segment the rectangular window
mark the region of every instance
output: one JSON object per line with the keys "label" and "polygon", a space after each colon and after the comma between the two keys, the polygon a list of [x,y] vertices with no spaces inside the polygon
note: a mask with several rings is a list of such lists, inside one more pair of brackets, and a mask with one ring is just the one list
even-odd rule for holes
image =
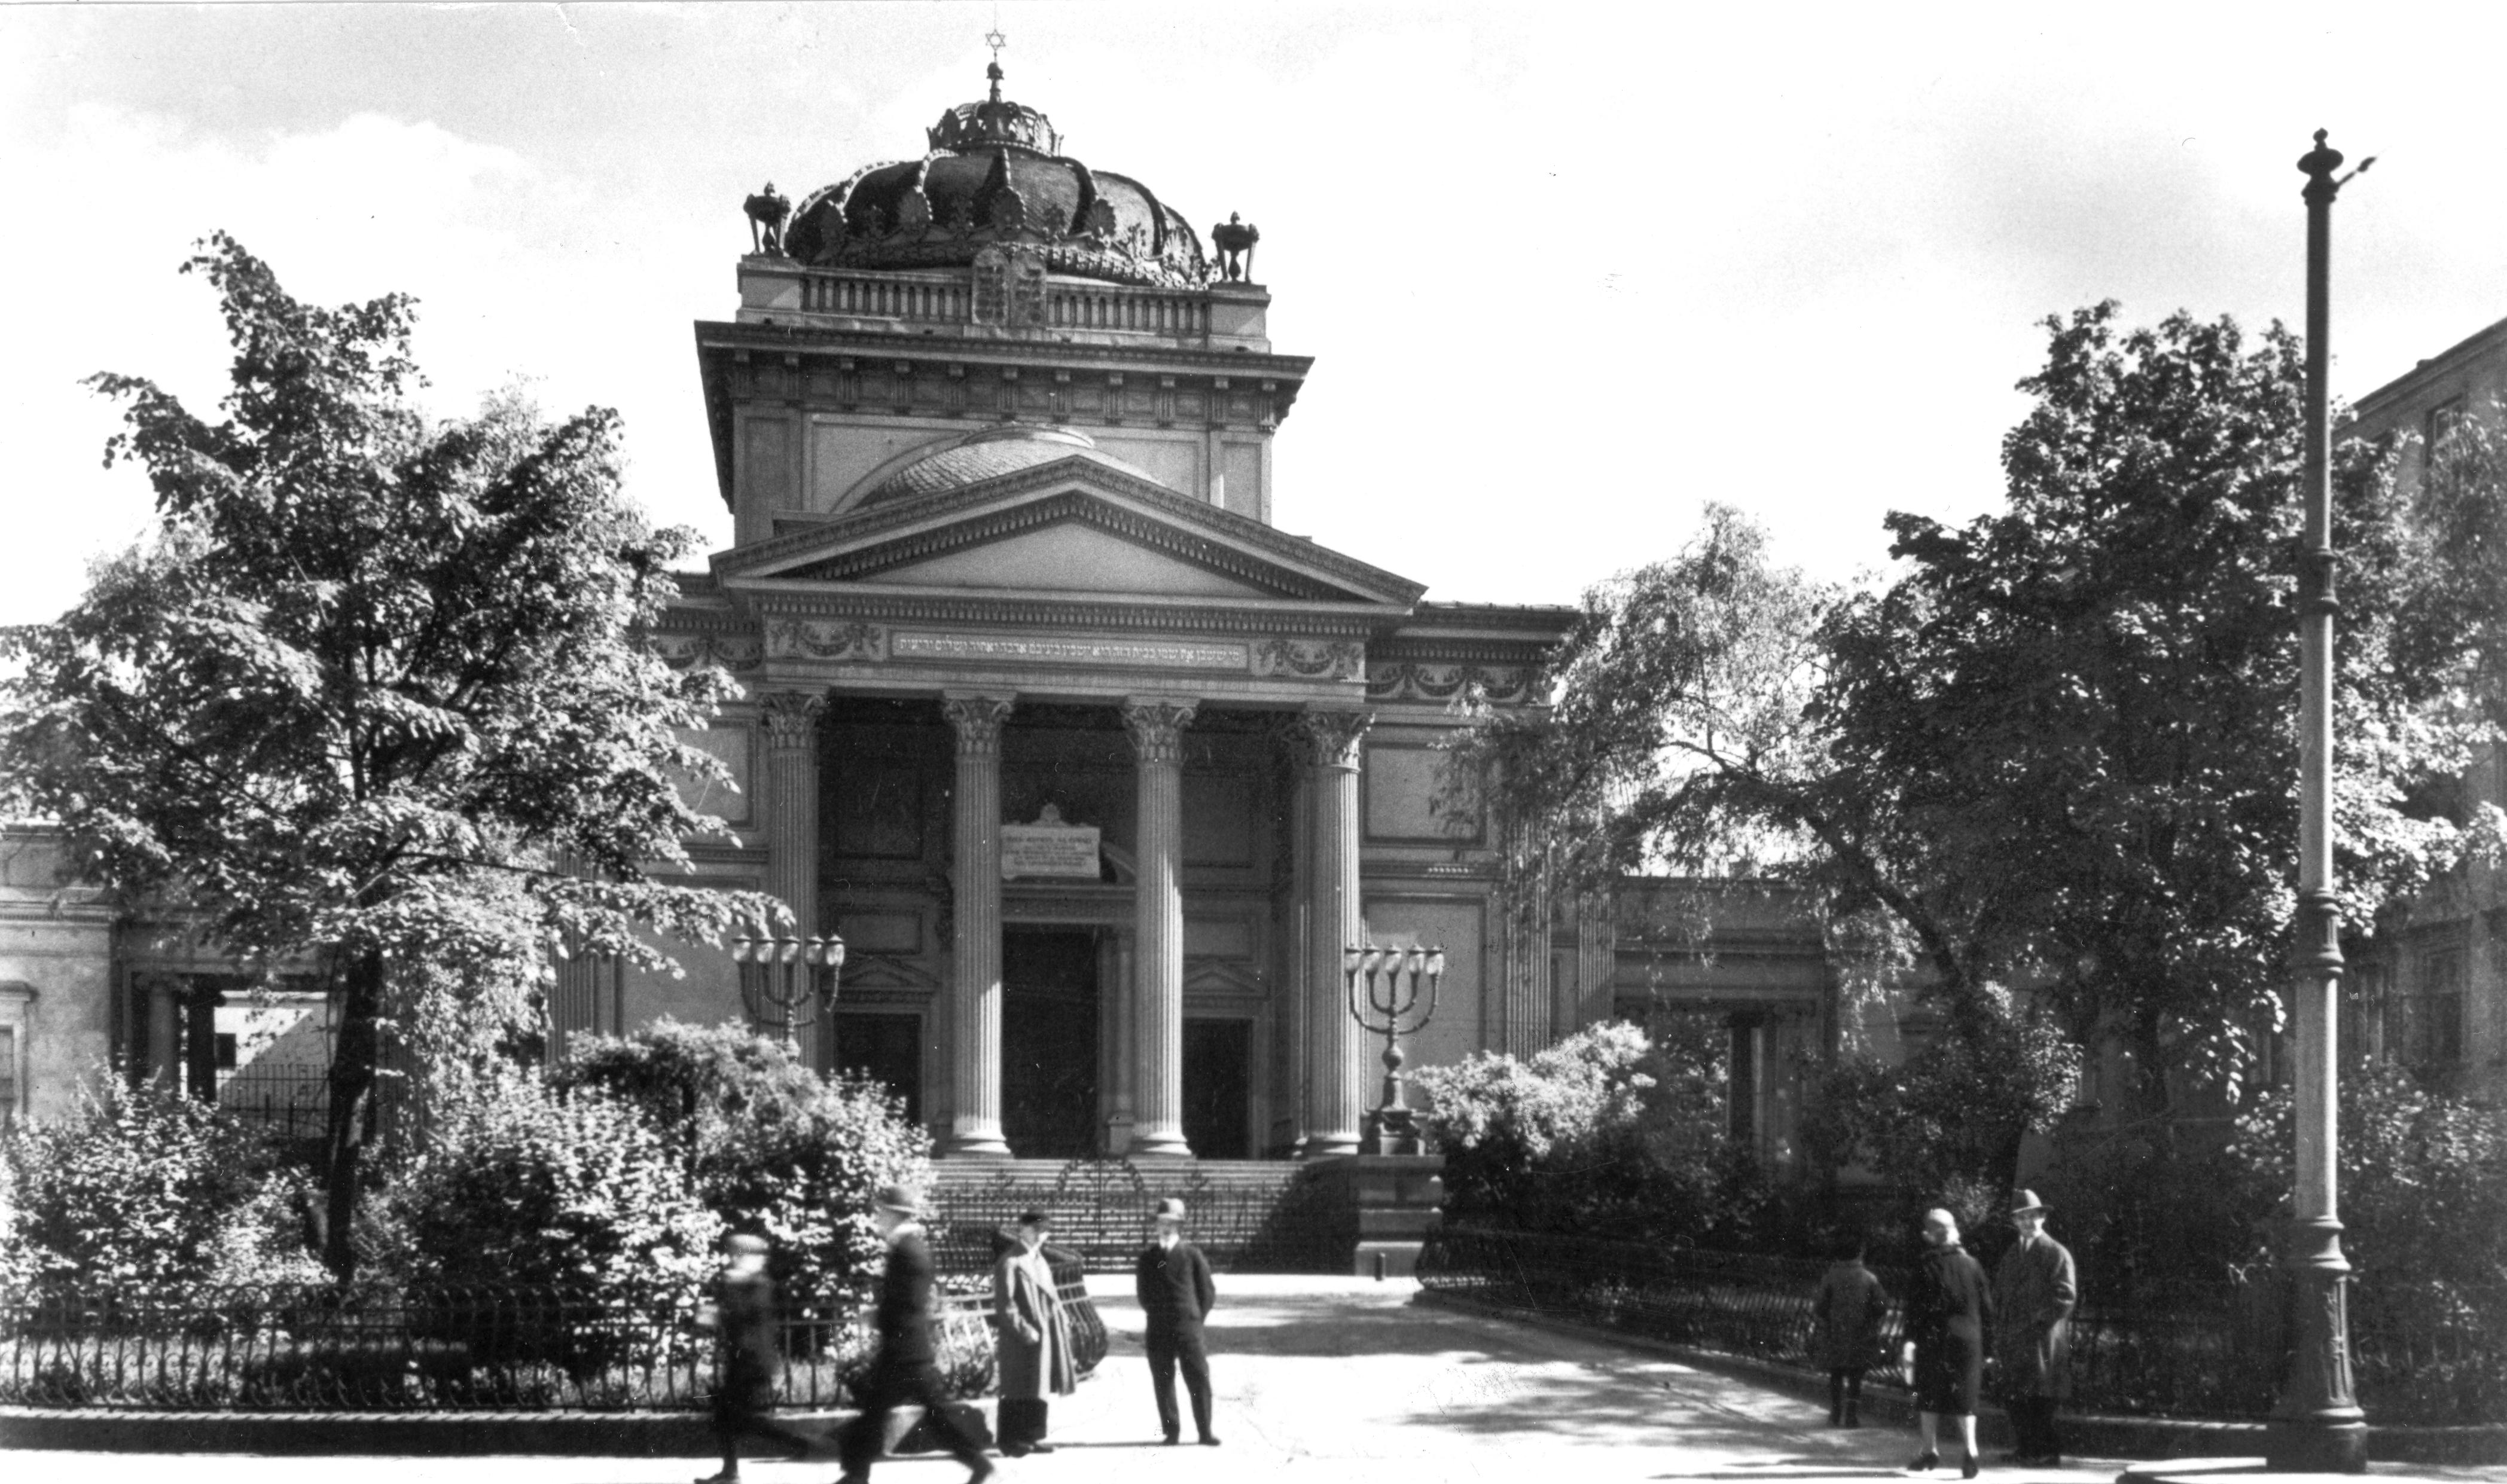
{"label": "rectangular window", "polygon": [[2423,419],[2422,469],[2434,468],[2442,444],[2462,420],[2465,415],[2465,399],[2459,395],[2430,408]]}
{"label": "rectangular window", "polygon": [[2454,948],[2425,954],[2418,959],[2408,994],[2392,998],[2387,1023],[2386,1043],[2392,1058],[2410,1067],[2436,1067],[2453,1065],[2462,1061],[2467,958],[2464,949]]}

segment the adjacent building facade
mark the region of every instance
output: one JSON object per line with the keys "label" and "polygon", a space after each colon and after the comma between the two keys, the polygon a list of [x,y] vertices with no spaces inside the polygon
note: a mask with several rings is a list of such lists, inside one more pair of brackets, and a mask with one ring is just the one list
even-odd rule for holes
{"label": "adjacent building facade", "polygon": [[[2407,1066],[2437,1085],[2495,1102],[2507,1098],[2507,870],[2477,862],[2421,896],[2399,926],[2352,943],[2345,988],[2344,1045],[2371,1057]],[[2370,438],[2408,433],[2398,476],[2408,491],[2425,479],[2431,455],[2458,425],[2475,419],[2497,429],[2507,392],[2507,321],[2502,319],[2360,398],[2342,435]],[[2507,752],[2493,747],[2476,759],[2461,780],[2465,804],[2507,805]]]}

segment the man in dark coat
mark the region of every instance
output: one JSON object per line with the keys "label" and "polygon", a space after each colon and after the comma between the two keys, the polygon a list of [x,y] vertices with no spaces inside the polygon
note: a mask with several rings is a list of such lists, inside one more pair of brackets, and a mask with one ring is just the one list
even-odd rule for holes
{"label": "man in dark coat", "polygon": [[789,1459],[799,1460],[812,1452],[813,1438],[772,1419],[780,1362],[774,1285],[766,1273],[769,1243],[753,1234],[735,1234],[726,1240],[726,1262],[719,1278],[718,1297],[700,1320],[715,1329],[720,1349],[719,1381],[714,1394],[713,1425],[722,1448],[722,1470],[699,1484],[732,1484],[740,1478],[739,1442],[744,1435],[761,1436],[781,1445]]}
{"label": "man in dark coat", "polygon": [[1984,1334],[1992,1312],[1991,1294],[1980,1265],[1959,1246],[1959,1232],[1953,1214],[1938,1208],[1926,1213],[1923,1235],[1929,1247],[1914,1269],[1906,1302],[1905,1319],[1923,1450],[1908,1466],[1916,1472],[1939,1466],[1938,1435],[1941,1417],[1956,1418],[1964,1450],[1962,1477],[1975,1478],[1979,1470],[1975,1414],[1981,1381]]}
{"label": "man in dark coat", "polygon": [[1136,1263],[1136,1289],[1145,1320],[1145,1341],[1164,1443],[1174,1445],[1180,1441],[1181,1427],[1175,1393],[1175,1373],[1181,1367],[1201,1445],[1216,1446],[1220,1442],[1212,1430],[1211,1388],[1204,1337],[1204,1321],[1216,1298],[1208,1258],[1180,1236],[1185,1215],[1183,1204],[1176,1198],[1161,1198],[1154,1213],[1154,1236]]}
{"label": "man in dark coat", "polygon": [[938,1367],[933,1323],[935,1285],[933,1258],[916,1216],[921,1207],[920,1191],[893,1183],[879,1191],[873,1212],[888,1249],[875,1310],[878,1352],[857,1399],[861,1411],[843,1435],[841,1484],[864,1484],[883,1445],[888,1418],[899,1405],[918,1404],[951,1455],[967,1466],[969,1484],[985,1479],[995,1472],[979,1438],[951,1407]]}
{"label": "man in dark coat", "polygon": [[1815,1357],[1830,1378],[1831,1427],[1859,1428],[1859,1399],[1865,1372],[1877,1358],[1878,1339],[1888,1301],[1878,1279],[1865,1263],[1866,1245],[1858,1237],[1840,1241],[1814,1300]]}
{"label": "man in dark coat", "polygon": [[2068,1391],[2068,1323],[2079,1294],[2073,1254],[2044,1230],[2047,1209],[2032,1191],[2019,1190],[2012,1215],[2020,1238],[1997,1265],[1993,1302],[1996,1318],[1994,1354],[2004,1400],[2015,1430],[2015,1461],[2031,1465],[2058,1464],[2062,1446],[2054,1425],[2054,1409]]}

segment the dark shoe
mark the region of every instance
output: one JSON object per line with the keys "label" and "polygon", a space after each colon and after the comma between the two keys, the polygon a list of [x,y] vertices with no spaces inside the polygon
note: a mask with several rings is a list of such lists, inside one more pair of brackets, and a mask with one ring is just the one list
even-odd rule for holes
{"label": "dark shoe", "polygon": [[1203,1434],[1198,1439],[1199,1446],[1215,1447],[1220,1445],[1220,1439],[1212,1434]]}
{"label": "dark shoe", "polygon": [[1180,1442],[1180,1434],[1170,1433],[1163,1436],[1162,1443],[1166,1446],[1177,1446]]}
{"label": "dark shoe", "polygon": [[1055,1446],[1042,1441],[1031,1441],[1027,1446],[1029,1452],[1036,1454],[1049,1454],[1056,1451]]}
{"label": "dark shoe", "polygon": [[1907,1466],[1907,1470],[1916,1472],[1928,1471],[1939,1466],[1940,1457],[1936,1451],[1927,1451],[1914,1458]]}
{"label": "dark shoe", "polygon": [[1000,1450],[1005,1456],[1013,1458],[1023,1457],[1035,1450],[1030,1444],[1013,1442],[1002,1444]]}
{"label": "dark shoe", "polygon": [[966,1484],[979,1484],[993,1475],[996,1471],[989,1460],[979,1457],[970,1462]]}
{"label": "dark shoe", "polygon": [[1970,1452],[1963,1460],[1961,1467],[1961,1475],[1963,1479],[1974,1479],[1978,1476],[1980,1468],[1980,1461],[1976,1453]]}

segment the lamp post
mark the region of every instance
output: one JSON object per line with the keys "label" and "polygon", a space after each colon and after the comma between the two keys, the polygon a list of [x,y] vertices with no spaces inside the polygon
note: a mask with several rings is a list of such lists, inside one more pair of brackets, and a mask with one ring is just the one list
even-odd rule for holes
{"label": "lamp post", "polygon": [[[1414,946],[1407,949],[1367,945],[1344,948],[1344,966],[1353,1016],[1364,1031],[1386,1037],[1381,1059],[1385,1068],[1380,1105],[1371,1113],[1360,1152],[1370,1154],[1416,1154],[1422,1152],[1413,1111],[1403,1103],[1399,1035],[1418,1033],[1433,1018],[1446,957],[1443,949]],[[1423,977],[1427,983],[1423,1009],[1420,990]]]}
{"label": "lamp post", "polygon": [[2285,1388],[2267,1432],[2268,1462],[2278,1471],[2360,1473],[2366,1469],[2366,1423],[2354,1396],[2346,1317],[2347,1263],[2341,1250],[2337,1202],[2337,994],[2343,968],[2331,834],[2332,655],[2337,599],[2327,445],[2328,292],[2330,208],[2346,176],[2334,175],[2344,160],[2320,128],[2298,166],[2308,178],[2302,195],[2307,210],[2303,546],[2300,556],[2301,659],[2299,892],[2291,954],[2295,1003],[2296,1156],[2292,1221],[2284,1258],[2292,1281],[2293,1351]]}
{"label": "lamp post", "polygon": [[838,977],[846,956],[846,945],[837,934],[808,938],[767,936],[761,931],[732,940],[731,955],[739,969],[741,992],[753,1020],[762,1028],[779,1027],[785,1051],[798,1054],[797,1032],[830,1009],[838,994]]}

